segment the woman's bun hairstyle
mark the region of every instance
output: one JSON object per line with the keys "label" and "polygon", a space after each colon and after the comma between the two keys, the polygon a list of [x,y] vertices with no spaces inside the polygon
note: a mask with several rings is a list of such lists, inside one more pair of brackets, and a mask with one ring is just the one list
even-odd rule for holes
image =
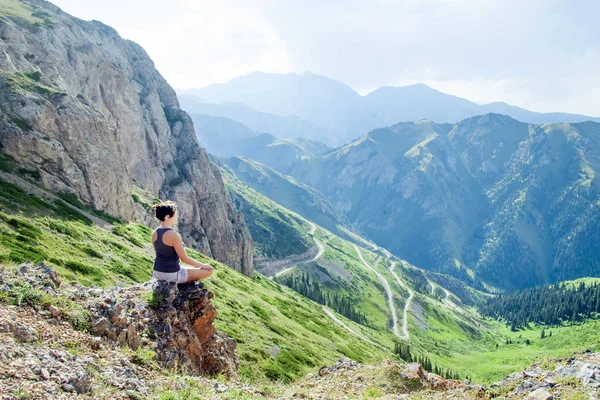
{"label": "woman's bun hairstyle", "polygon": [[165,217],[168,216],[172,217],[175,213],[177,209],[177,204],[172,201],[164,201],[160,203],[154,205],[151,207],[155,210],[156,218],[161,221],[164,221]]}

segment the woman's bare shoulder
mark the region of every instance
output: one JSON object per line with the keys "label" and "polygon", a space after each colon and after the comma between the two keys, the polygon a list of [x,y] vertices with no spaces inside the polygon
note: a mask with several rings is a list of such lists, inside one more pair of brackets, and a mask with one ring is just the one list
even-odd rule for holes
{"label": "woman's bare shoulder", "polygon": [[181,235],[177,232],[173,230],[169,230],[163,234],[163,241],[165,241],[165,244],[171,245],[177,242],[182,240]]}

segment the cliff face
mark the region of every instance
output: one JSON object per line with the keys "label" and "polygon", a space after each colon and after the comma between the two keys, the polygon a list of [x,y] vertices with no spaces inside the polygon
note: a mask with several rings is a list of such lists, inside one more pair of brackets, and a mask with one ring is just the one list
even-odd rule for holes
{"label": "cliff face", "polygon": [[186,244],[248,275],[252,275],[253,242],[242,216],[232,207],[219,174],[197,142],[191,120],[180,108],[174,91],[157,71],[145,51],[135,43],[122,39],[115,30],[96,21],[86,22],[70,16],[51,4],[40,0],[21,2],[11,0],[15,15],[5,14],[0,20],[0,150],[9,155],[25,168],[39,169],[41,185],[54,190],[73,192],[93,207],[127,220],[145,219],[142,207],[135,205],[131,196],[134,185],[180,203],[180,230]]}

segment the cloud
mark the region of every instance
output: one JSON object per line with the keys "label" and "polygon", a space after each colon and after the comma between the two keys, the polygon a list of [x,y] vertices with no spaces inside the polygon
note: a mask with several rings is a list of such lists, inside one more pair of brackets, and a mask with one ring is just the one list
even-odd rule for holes
{"label": "cloud", "polygon": [[56,0],[56,4],[79,17],[100,20],[114,27],[124,36],[141,44],[155,61],[158,68],[171,84],[177,87],[196,87],[223,81],[256,70],[281,73],[310,71],[339,80],[361,91],[384,85],[397,85],[403,82],[423,82],[442,90],[477,101],[503,101],[539,111],[566,111],[600,115],[600,102],[596,101],[600,79],[600,25],[596,20],[600,12],[600,2],[589,0],[570,2],[566,0],[353,0],[256,0],[249,2],[239,0],[209,1],[175,0],[171,2],[131,0]]}

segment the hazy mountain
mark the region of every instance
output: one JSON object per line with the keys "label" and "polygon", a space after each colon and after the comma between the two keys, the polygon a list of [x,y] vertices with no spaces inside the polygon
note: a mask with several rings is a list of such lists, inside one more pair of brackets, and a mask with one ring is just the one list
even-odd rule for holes
{"label": "hazy mountain", "polygon": [[193,122],[196,135],[202,147],[208,152],[213,155],[220,156],[227,156],[229,151],[238,141],[258,135],[258,133],[241,123],[228,118],[211,116],[199,114],[189,114]]}
{"label": "hazy mountain", "polygon": [[489,114],[464,120],[454,125],[426,121],[403,123],[380,129],[329,154],[299,163],[292,175],[319,191],[359,229],[371,239],[419,266],[467,277],[467,270],[458,267],[467,266],[478,277],[491,284],[506,288],[600,274],[600,264],[597,244],[600,239],[600,193],[598,189],[600,166],[600,124],[592,123],[529,125],[501,115]]}
{"label": "hazy mountain", "polygon": [[294,115],[288,116],[282,116],[263,112],[259,112],[243,104],[230,102],[219,104],[213,104],[207,103],[192,95],[178,94],[182,109],[191,114],[202,114],[206,115],[224,117],[238,121],[253,130],[259,132],[268,132],[280,137],[305,137],[314,140],[319,140],[325,142],[330,142],[332,134],[327,128],[316,123]]}
{"label": "hazy mountain", "polygon": [[[207,103],[214,103],[226,108],[228,102],[241,103],[258,112],[281,116],[301,118],[312,123],[321,130],[317,135],[302,131],[302,136],[332,144],[340,145],[379,127],[391,125],[403,121],[415,121],[426,119],[440,123],[454,123],[466,118],[491,112],[505,114],[524,122],[533,123],[578,122],[593,120],[600,122],[599,118],[567,113],[538,113],[501,103],[493,103],[482,105],[452,95],[446,94],[422,84],[399,87],[382,87],[362,97],[349,87],[334,80],[307,72],[303,74],[290,73],[285,75],[255,72],[234,79],[226,83],[214,84],[204,88],[180,91],[180,94],[193,95]],[[241,121],[256,130],[257,121],[248,124],[245,112],[229,110],[226,116]],[[204,106],[202,113],[212,115],[224,115],[218,106]],[[272,129],[258,129],[280,136],[280,132]],[[189,108],[184,103],[184,110],[195,111]],[[282,136],[294,136],[289,133]],[[326,135],[326,139],[319,135]]]}
{"label": "hazy mountain", "polygon": [[260,134],[238,122],[224,117],[216,117],[198,114],[191,114],[197,136],[202,146],[211,154],[218,157],[246,156],[277,170],[285,170],[298,159],[321,155],[332,149],[323,143],[301,138],[279,138],[274,135],[267,133]]}

